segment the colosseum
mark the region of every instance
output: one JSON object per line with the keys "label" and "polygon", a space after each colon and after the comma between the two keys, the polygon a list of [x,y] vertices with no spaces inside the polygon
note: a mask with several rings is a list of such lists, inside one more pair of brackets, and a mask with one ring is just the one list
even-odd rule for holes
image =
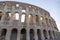
{"label": "colosseum", "polygon": [[39,7],[26,3],[13,1],[0,1],[0,40],[60,40],[60,33],[57,27],[55,20],[51,17],[49,12]]}

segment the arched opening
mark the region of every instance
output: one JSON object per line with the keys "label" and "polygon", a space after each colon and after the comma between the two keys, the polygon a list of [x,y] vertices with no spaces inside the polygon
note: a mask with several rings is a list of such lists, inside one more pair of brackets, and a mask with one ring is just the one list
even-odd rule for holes
{"label": "arched opening", "polygon": [[30,12],[34,11],[31,9],[32,6],[30,4],[29,8],[29,12]]}
{"label": "arched opening", "polygon": [[51,31],[49,29],[48,33],[49,31],[49,36],[51,40],[52,38]]}
{"label": "arched opening", "polygon": [[23,28],[21,31],[20,40],[26,40],[26,29]]}
{"label": "arched opening", "polygon": [[46,27],[45,23],[43,22],[42,21],[42,26],[45,27]]}
{"label": "arched opening", "polygon": [[26,9],[25,8],[21,10],[23,11],[21,12],[26,13]]}
{"label": "arched opening", "polygon": [[35,40],[34,35],[34,30],[32,29],[30,29],[30,40]]}
{"label": "arched opening", "polygon": [[7,31],[6,29],[2,29],[1,34],[1,40],[5,40],[6,35]]}
{"label": "arched opening", "polygon": [[17,9],[20,5],[18,4],[16,4]]}
{"label": "arched opening", "polygon": [[13,20],[19,20],[19,14],[20,13],[16,12],[15,13],[13,16]]}
{"label": "arched opening", "polygon": [[55,38],[55,32],[53,30],[53,35]]}
{"label": "arched opening", "polygon": [[21,21],[22,23],[26,22],[26,16],[24,12],[21,17]]}
{"label": "arched opening", "polygon": [[40,16],[36,15],[36,25],[39,25],[39,17]]}
{"label": "arched opening", "polygon": [[43,32],[45,40],[47,39],[47,34],[46,30],[43,30]]}
{"label": "arched opening", "polygon": [[37,30],[38,40],[42,40],[41,37],[41,32],[38,28]]}
{"label": "arched opening", "polygon": [[41,15],[40,20],[43,21],[44,19],[43,15],[42,17]]}
{"label": "arched opening", "polygon": [[6,12],[5,16],[5,20],[10,20],[11,14],[10,12]]}
{"label": "arched opening", "polygon": [[52,28],[52,26],[51,23],[52,24],[50,19],[49,18],[49,22],[51,26]]}
{"label": "arched opening", "polygon": [[13,29],[11,33],[11,35],[10,40],[17,40],[17,29]]}
{"label": "arched opening", "polygon": [[2,14],[4,13],[0,12],[0,21],[2,17]]}
{"label": "arched opening", "polygon": [[49,22],[47,18],[45,18],[47,26],[49,27]]}
{"label": "arched opening", "polygon": [[31,13],[29,16],[29,22],[30,24],[33,23],[33,15]]}
{"label": "arched opening", "polygon": [[48,25],[48,19],[46,17],[46,22]]}
{"label": "arched opening", "polygon": [[39,18],[37,14],[36,17],[36,22],[39,22]]}

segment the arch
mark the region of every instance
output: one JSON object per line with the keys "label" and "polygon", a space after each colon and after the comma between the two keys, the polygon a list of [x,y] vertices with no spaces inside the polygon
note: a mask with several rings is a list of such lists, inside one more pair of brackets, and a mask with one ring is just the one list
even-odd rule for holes
{"label": "arch", "polygon": [[19,7],[21,5],[17,4],[16,3],[16,7]]}
{"label": "arch", "polygon": [[49,22],[47,18],[45,18],[47,26],[49,27]]}
{"label": "arch", "polygon": [[26,29],[24,27],[21,31],[20,40],[26,40]]}
{"label": "arch", "polygon": [[35,40],[34,37],[34,30],[32,29],[30,29],[30,40]]}
{"label": "arch", "polygon": [[36,15],[36,22],[39,22],[39,17],[40,16]]}
{"label": "arch", "polygon": [[25,13],[22,13],[21,18],[21,22],[26,22],[26,17]]}
{"label": "arch", "polygon": [[22,13],[26,13],[25,7],[23,10],[22,8]]}
{"label": "arch", "polygon": [[49,21],[50,24],[52,28],[53,26],[53,22],[50,18]]}
{"label": "arch", "polygon": [[29,23],[33,23],[33,15],[31,13],[29,16]]}
{"label": "arch", "polygon": [[15,28],[13,29],[12,30],[10,40],[17,40],[17,29]]}
{"label": "arch", "polygon": [[42,17],[41,15],[40,20],[43,21],[44,19],[43,15]]}
{"label": "arch", "polygon": [[48,20],[49,19],[45,18],[47,24],[48,24]]}
{"label": "arch", "polygon": [[39,17],[40,16],[36,15],[36,25],[39,25]]}
{"label": "arch", "polygon": [[52,28],[51,22],[51,19],[49,19],[49,22]]}
{"label": "arch", "polygon": [[41,37],[41,30],[39,29],[37,29],[37,32],[38,40],[42,40]]}
{"label": "arch", "polygon": [[42,21],[42,26],[45,27],[46,27],[45,23],[43,22]]}
{"label": "arch", "polygon": [[2,29],[1,34],[1,40],[5,40],[6,35],[7,31],[7,29]]}
{"label": "arch", "polygon": [[19,13],[17,12],[15,12],[13,16],[13,20],[19,20]]}
{"label": "arch", "polygon": [[3,14],[4,13],[0,12],[0,21],[1,19]]}
{"label": "arch", "polygon": [[45,30],[43,30],[43,32],[45,40],[47,39],[47,31]]}
{"label": "arch", "polygon": [[5,16],[5,20],[10,20],[11,14],[11,12],[6,12]]}
{"label": "arch", "polygon": [[51,31],[50,30],[48,31],[50,39],[52,39]]}
{"label": "arch", "polygon": [[55,32],[53,30],[53,35],[55,38]]}

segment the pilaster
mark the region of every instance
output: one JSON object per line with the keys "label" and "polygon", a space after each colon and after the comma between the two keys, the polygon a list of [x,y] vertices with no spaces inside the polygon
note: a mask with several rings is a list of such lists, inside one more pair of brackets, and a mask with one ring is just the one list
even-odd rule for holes
{"label": "pilaster", "polygon": [[35,28],[35,40],[38,40],[37,34],[37,30]]}
{"label": "pilaster", "polygon": [[29,29],[27,29],[26,34],[26,40],[30,40],[30,36]]}
{"label": "pilaster", "polygon": [[17,40],[20,40],[20,30],[18,30],[17,36]]}
{"label": "pilaster", "polygon": [[12,31],[8,29],[6,35],[6,40],[10,40],[11,32]]}

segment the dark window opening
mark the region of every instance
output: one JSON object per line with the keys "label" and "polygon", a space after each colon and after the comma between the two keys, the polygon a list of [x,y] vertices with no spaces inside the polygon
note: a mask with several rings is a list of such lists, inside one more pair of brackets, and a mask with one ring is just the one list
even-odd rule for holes
{"label": "dark window opening", "polygon": [[2,12],[0,12],[0,21],[2,17]]}
{"label": "dark window opening", "polygon": [[21,31],[21,37],[20,35],[21,38],[19,39],[24,40],[26,40],[26,30],[23,28]]}
{"label": "dark window opening", "polygon": [[42,40],[41,37],[41,31],[39,29],[37,30],[38,40]]}
{"label": "dark window opening", "polygon": [[44,33],[45,40],[47,39],[47,34],[46,30],[43,30],[43,35]]}
{"label": "dark window opening", "polygon": [[4,29],[1,31],[1,40],[5,40],[6,35],[7,31],[8,30]]}
{"label": "dark window opening", "polygon": [[17,40],[17,29],[13,29],[11,33],[11,35],[10,40]]}
{"label": "dark window opening", "polygon": [[34,35],[34,30],[32,29],[30,29],[30,40],[35,40]]}

